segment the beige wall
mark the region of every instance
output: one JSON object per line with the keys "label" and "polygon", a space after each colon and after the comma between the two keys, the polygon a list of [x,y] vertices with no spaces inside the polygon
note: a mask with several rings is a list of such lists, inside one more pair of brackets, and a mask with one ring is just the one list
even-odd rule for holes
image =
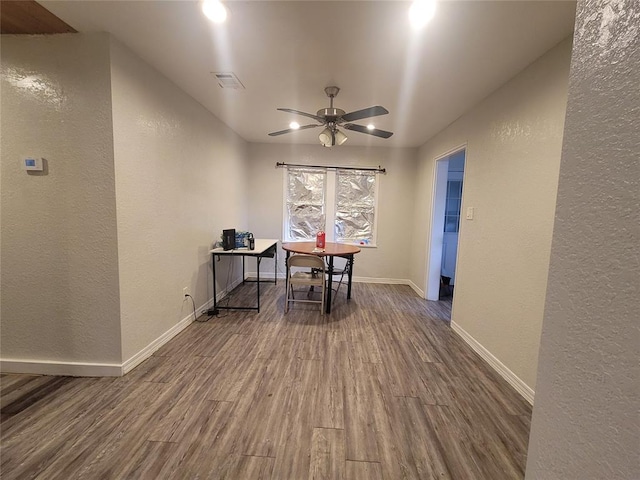
{"label": "beige wall", "polygon": [[[4,371],[9,371],[13,360],[28,365],[31,361],[48,363],[118,365],[121,359],[116,224],[116,210],[110,99],[109,62],[109,41],[106,35],[19,36],[2,36],[1,50],[2,68],[1,109],[1,247],[1,352]],[[20,166],[20,159],[26,155],[45,157],[48,171],[43,175],[28,174]]]}
{"label": "beige wall", "polygon": [[130,52],[126,47],[113,40],[111,51],[118,242],[122,328],[123,361],[129,360],[192,312],[191,301],[183,302],[183,287],[187,286],[198,307],[203,306],[212,296],[210,258],[208,252],[212,243],[224,228],[246,229],[246,142],[181,90]]}
{"label": "beige wall", "polygon": [[[212,294],[209,248],[223,227],[247,228],[246,167],[246,143],[191,98],[109,36],[76,34],[41,37],[2,37],[2,345],[2,370],[40,373],[114,375],[133,366],[192,319],[192,305],[182,297],[184,286],[194,298],[198,309],[208,303]],[[48,174],[35,176],[20,169],[19,159],[26,154],[47,158]]]}
{"label": "beige wall", "polygon": [[462,210],[472,206],[476,212],[473,220],[461,220],[455,292],[452,319],[453,325],[500,367],[514,375],[527,395],[534,389],[541,324],[543,313],[566,100],[571,43],[567,40],[539,59],[446,129],[430,140],[420,150],[415,204],[413,257],[411,279],[422,289],[425,285],[435,159],[459,145],[467,144]]}
{"label": "beige wall", "polygon": [[[408,282],[410,260],[408,253],[411,242],[413,204],[417,149],[402,149],[355,147],[346,146],[327,148],[317,145],[249,144],[250,174],[247,192],[249,199],[250,230],[258,237],[276,238],[281,239],[283,232],[283,177],[285,169],[275,167],[276,162],[341,166],[383,166],[388,173],[379,175],[377,248],[364,248],[355,258],[354,277],[368,281]],[[279,272],[284,275],[284,263],[280,261]],[[265,262],[265,271],[269,272],[273,265]]]}
{"label": "beige wall", "polygon": [[640,479],[640,419],[638,415],[640,376],[639,352],[640,348],[640,216],[637,211],[640,204],[640,115],[640,39],[637,28],[640,17],[640,4],[631,1],[620,3],[597,0],[578,4],[566,119],[549,276],[541,344],[537,387],[525,478],[533,480],[560,479]]}

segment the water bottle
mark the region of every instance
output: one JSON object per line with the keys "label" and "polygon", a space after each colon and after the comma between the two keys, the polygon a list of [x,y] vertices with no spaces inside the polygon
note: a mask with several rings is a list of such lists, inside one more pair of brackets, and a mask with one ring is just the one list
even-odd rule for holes
{"label": "water bottle", "polygon": [[254,250],[255,248],[255,241],[254,237],[252,233],[249,233],[248,236],[248,244],[249,250]]}

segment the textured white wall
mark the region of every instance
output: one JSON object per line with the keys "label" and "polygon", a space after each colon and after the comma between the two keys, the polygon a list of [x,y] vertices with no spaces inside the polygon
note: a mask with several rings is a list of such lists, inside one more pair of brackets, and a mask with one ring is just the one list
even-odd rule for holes
{"label": "textured white wall", "polygon": [[[116,226],[116,211],[110,97],[108,36],[100,34],[90,35],[19,36],[2,36],[1,131],[1,222],[1,347],[3,360],[119,364],[121,359]],[[19,161],[25,155],[45,157],[48,170],[46,175],[31,175],[22,170]]]}
{"label": "textured white wall", "polygon": [[[413,257],[411,279],[423,289],[425,284],[435,158],[463,144],[467,144],[462,211],[452,321],[470,335],[529,387],[534,390],[540,334],[543,313],[566,101],[571,43],[566,40],[536,61],[473,109],[420,148],[415,206]],[[464,214],[467,207],[475,208],[475,219],[465,221]]]}
{"label": "textured white wall", "polygon": [[[250,173],[248,189],[249,199],[250,230],[257,236],[282,239],[283,217],[283,168],[275,168],[276,162],[323,165],[356,166],[381,166],[387,169],[387,174],[379,175],[377,248],[364,248],[355,258],[354,276],[376,279],[408,280],[410,259],[407,255],[411,242],[413,203],[417,149],[395,149],[339,146],[330,149],[317,145],[287,145],[249,144]],[[268,273],[274,264],[265,262],[264,270]],[[283,254],[278,271],[284,272]]]}
{"label": "textured white wall", "polygon": [[[166,332],[192,311],[190,301],[183,302],[182,288],[188,286],[199,307],[212,297],[210,247],[225,228],[247,229],[248,223],[246,215],[247,199],[246,143],[237,135],[171,82],[131,53],[127,48],[113,40],[111,46],[114,138],[117,203],[118,252],[120,280],[123,361],[128,360]],[[221,262],[221,270],[226,271],[227,259]],[[240,276],[241,270],[239,266],[235,271]]]}
{"label": "textured white wall", "polygon": [[578,4],[574,50],[572,58],[568,103],[548,285],[541,344],[538,378],[526,474],[527,479],[631,480],[640,478],[639,366],[640,256],[640,161],[640,4],[631,0],[614,2],[595,0]]}

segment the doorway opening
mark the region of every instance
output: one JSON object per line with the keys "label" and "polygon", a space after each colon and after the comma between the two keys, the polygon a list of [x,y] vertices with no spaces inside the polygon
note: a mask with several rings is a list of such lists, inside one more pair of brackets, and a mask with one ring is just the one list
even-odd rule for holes
{"label": "doorway opening", "polygon": [[455,284],[458,243],[464,171],[466,152],[464,146],[436,159],[431,234],[429,248],[427,275],[427,300],[452,300]]}

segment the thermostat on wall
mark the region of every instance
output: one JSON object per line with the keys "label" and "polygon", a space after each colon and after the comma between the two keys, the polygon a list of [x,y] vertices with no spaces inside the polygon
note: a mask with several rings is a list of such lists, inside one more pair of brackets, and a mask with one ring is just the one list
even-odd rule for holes
{"label": "thermostat on wall", "polygon": [[32,157],[27,157],[22,159],[23,169],[29,171],[43,171],[43,163],[42,158]]}

